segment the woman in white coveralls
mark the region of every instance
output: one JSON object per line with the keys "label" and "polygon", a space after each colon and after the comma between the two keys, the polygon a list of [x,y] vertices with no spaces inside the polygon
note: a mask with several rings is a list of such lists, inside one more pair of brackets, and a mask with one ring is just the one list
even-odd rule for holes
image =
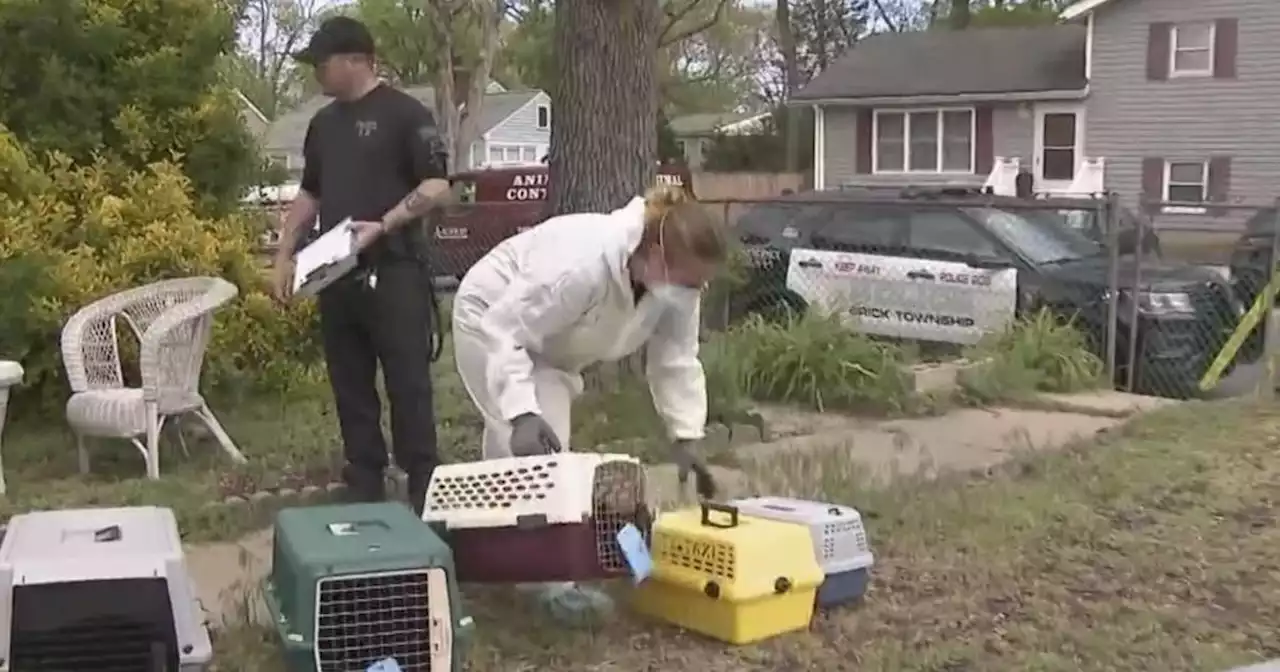
{"label": "woman in white coveralls", "polygon": [[[582,392],[581,370],[597,362],[618,360],[645,346],[647,376],[655,407],[667,428],[682,485],[692,471],[699,496],[713,498],[716,488],[696,449],[706,422],[707,405],[704,373],[699,359],[700,289],[713,277],[727,253],[728,241],[723,225],[677,187],[659,187],[610,214],[587,213],[558,216],[500,243],[468,271],[455,294],[452,319],[456,365],[465,387],[484,418],[483,454],[486,459],[558,452],[569,445],[571,401]],[[564,597],[584,596],[570,584],[543,586],[554,611],[575,610]],[[589,607],[602,607],[603,594],[587,595]]]}

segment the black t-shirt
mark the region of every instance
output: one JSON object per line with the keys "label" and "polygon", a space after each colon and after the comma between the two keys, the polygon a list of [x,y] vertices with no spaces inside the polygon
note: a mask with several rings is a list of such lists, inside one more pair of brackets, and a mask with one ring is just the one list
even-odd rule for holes
{"label": "black t-shirt", "polygon": [[[309,124],[303,148],[305,162],[301,187],[319,200],[320,230],[326,231],[345,219],[378,221],[426,178],[446,178],[446,152],[432,113],[419,100],[383,83],[355,102],[333,101],[317,112]],[[371,252],[375,258],[388,249],[388,241],[381,241]],[[412,226],[406,226],[398,233],[402,238],[414,232]],[[390,241],[390,248],[396,248],[395,241]]]}

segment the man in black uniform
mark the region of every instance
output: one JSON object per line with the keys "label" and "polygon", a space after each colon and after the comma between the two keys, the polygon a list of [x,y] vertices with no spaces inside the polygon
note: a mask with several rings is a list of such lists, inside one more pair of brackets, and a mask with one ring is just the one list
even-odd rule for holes
{"label": "man in black uniform", "polygon": [[375,380],[380,361],[390,406],[392,445],[397,464],[407,473],[411,505],[420,512],[431,473],[438,462],[430,369],[434,315],[425,260],[425,233],[420,219],[449,198],[445,152],[432,114],[418,100],[379,81],[376,74],[373,39],[365,26],[352,18],[340,17],[324,21],[297,60],[312,65],[325,94],[336,99],[313,116],[304,140],[305,166],[300,190],[285,220],[275,266],[274,291],[280,301],[288,298],[293,273],[292,256],[303,232],[319,215],[320,228],[326,231],[350,216],[360,257],[360,269],[325,289],[319,297],[324,348],[344,444],[344,478],[354,499],[371,502],[385,498],[386,445],[380,425],[381,407]]}

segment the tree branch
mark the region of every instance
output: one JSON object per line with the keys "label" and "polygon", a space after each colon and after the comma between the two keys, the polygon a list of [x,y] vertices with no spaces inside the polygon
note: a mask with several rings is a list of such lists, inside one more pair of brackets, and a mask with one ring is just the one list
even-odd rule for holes
{"label": "tree branch", "polygon": [[668,22],[659,35],[658,46],[662,48],[682,41],[709,29],[719,22],[728,4],[728,0],[713,0],[717,4],[711,17],[689,28],[673,34],[676,26],[705,0],[690,0],[684,7],[676,11],[667,11]]}

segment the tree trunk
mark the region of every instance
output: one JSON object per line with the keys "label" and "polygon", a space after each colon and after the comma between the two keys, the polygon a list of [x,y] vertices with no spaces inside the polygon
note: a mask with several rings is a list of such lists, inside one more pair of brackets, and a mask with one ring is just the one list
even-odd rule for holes
{"label": "tree trunk", "polygon": [[461,114],[452,140],[451,153],[457,158],[451,159],[454,170],[460,166],[468,168],[471,147],[477,136],[487,88],[495,56],[499,46],[499,31],[502,15],[500,0],[480,0],[476,4],[482,30],[480,51],[468,82],[468,90],[464,92],[465,114]]}
{"label": "tree trunk", "polygon": [[[451,172],[469,168],[470,149],[478,132],[478,125],[484,102],[484,97],[499,41],[498,36],[502,13],[501,0],[477,0],[469,4],[469,10],[474,12],[482,31],[480,49],[475,62],[462,64],[467,73],[461,99],[458,95],[458,63],[454,36],[466,23],[465,8],[449,0],[428,0],[426,4],[434,30],[438,67],[434,90],[435,95],[434,108],[441,134],[449,151],[449,168]],[[465,108],[460,110],[459,99],[465,103]]]}
{"label": "tree trunk", "polygon": [[621,206],[653,184],[656,169],[658,101],[656,83],[657,40],[663,19],[658,0],[555,0],[554,49],[560,66],[553,93],[548,209],[551,215],[579,212],[607,212]]}
{"label": "tree trunk", "polygon": [[963,30],[969,27],[971,20],[971,9],[970,4],[971,0],[952,0],[949,15],[949,23],[951,28],[955,30]]}
{"label": "tree trunk", "polygon": [[434,111],[439,132],[449,150],[448,165],[450,173],[458,168],[460,158],[456,154],[457,139],[459,135],[460,117],[456,103],[453,28],[452,22],[453,10],[451,4],[442,0],[428,0],[426,6],[431,15],[437,54],[438,69],[434,90]]}
{"label": "tree trunk", "polygon": [[[790,18],[790,0],[776,0],[775,17],[777,25],[779,45],[784,61],[784,101],[790,101],[799,85],[799,66],[796,41]],[[801,128],[801,115],[794,113],[794,109],[788,108],[785,115],[785,164],[787,172],[795,173],[799,171],[799,159]]]}

